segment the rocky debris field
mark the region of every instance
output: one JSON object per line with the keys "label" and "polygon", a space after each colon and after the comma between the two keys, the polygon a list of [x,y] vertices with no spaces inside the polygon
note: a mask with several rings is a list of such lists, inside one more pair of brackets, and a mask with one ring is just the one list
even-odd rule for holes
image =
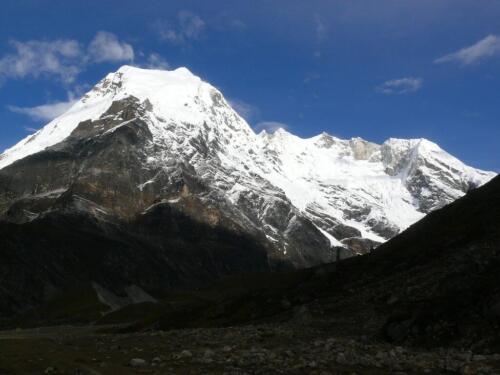
{"label": "rocky debris field", "polygon": [[309,374],[313,375],[344,374],[500,374],[500,354],[477,354],[456,349],[437,349],[426,351],[387,344],[365,336],[337,337],[324,325],[317,323],[303,323],[295,321],[281,324],[220,328],[204,328],[119,334],[99,333],[91,327],[82,328],[64,327],[9,331],[0,333],[0,374],[205,374]]}

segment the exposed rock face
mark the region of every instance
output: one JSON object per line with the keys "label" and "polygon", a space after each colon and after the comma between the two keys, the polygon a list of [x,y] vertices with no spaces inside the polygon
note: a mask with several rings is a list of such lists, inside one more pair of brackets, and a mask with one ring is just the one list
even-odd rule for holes
{"label": "exposed rock face", "polygon": [[379,147],[378,145],[364,140],[360,138],[354,138],[349,141],[349,144],[352,150],[353,155],[356,160],[368,160],[378,151]]}
{"label": "exposed rock face", "polygon": [[349,248],[356,252],[354,253],[361,254],[367,254],[371,252],[376,247],[381,244],[374,241],[365,238],[355,237],[351,237],[353,238],[349,238],[342,240],[343,245],[344,243]]}
{"label": "exposed rock face", "polygon": [[[398,175],[403,176],[404,181],[418,208],[421,212],[428,213],[445,205],[458,198],[470,190],[478,187],[484,183],[481,177],[472,173],[465,179],[462,173],[464,167],[458,163],[456,159],[445,153],[435,144],[426,140],[399,140],[391,139],[382,145],[380,153],[388,174],[394,176]],[[495,174],[489,174],[491,178]]]}
{"label": "exposed rock face", "polygon": [[[0,315],[13,313],[38,304],[48,297],[45,290],[52,290],[56,293],[90,281],[99,283],[119,295],[130,285],[136,284],[157,297],[175,287],[192,285],[233,273],[270,269],[265,241],[254,227],[244,226],[232,217],[232,213],[205,203],[200,197],[207,189],[188,164],[174,164],[167,170],[148,170],[141,167],[147,162],[151,133],[143,120],[137,117],[145,108],[133,97],[114,103],[101,120],[82,122],[66,140],[46,150],[30,156],[0,171],[1,203],[5,209],[0,229],[2,242],[0,257],[2,281]],[[156,184],[139,189],[138,185],[156,176]]]}
{"label": "exposed rock face", "polygon": [[[233,187],[239,177],[231,176],[235,171],[224,167],[218,157],[218,140],[210,149],[201,135],[188,141],[194,149],[193,159],[201,158],[195,165],[177,157],[180,150],[173,151],[168,147],[159,149],[148,126],[146,113],[149,103],[140,103],[136,97],[127,97],[113,103],[100,119],[81,122],[65,140],[3,169],[0,173],[0,183],[6,190],[0,197],[3,206],[8,208],[3,215],[10,221],[20,223],[30,221],[53,208],[54,202],[64,194],[75,195],[80,202],[77,208],[92,212],[96,217],[109,216],[129,220],[143,213],[159,202],[170,204],[198,221],[232,230],[240,230],[257,237],[262,236],[261,230],[269,237],[270,241],[284,243],[285,250],[271,253],[273,259],[280,261],[284,258],[297,267],[308,266],[333,260],[329,242],[288,200],[279,189],[269,186],[267,194],[254,188],[239,193],[236,202],[231,202],[225,194],[229,182]],[[216,176],[222,173],[220,180]]]}

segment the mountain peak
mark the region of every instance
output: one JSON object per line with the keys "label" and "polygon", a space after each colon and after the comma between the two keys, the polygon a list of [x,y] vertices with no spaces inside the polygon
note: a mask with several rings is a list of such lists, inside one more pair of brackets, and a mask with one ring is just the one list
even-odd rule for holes
{"label": "mountain peak", "polygon": [[178,68],[174,70],[174,72],[187,76],[196,76],[186,67],[178,67]]}
{"label": "mountain peak", "polygon": [[165,72],[173,74],[174,73],[181,76],[190,77],[197,77],[186,67],[179,67],[175,69],[171,70],[164,69],[150,68],[146,68],[130,65],[125,64],[120,67],[115,73],[110,73],[113,74],[120,73],[125,74],[129,74],[149,72]]}
{"label": "mountain peak", "polygon": [[0,169],[19,159],[43,150],[60,142],[67,138],[80,123],[88,120],[93,121],[97,120],[111,107],[112,103],[132,96],[143,102],[148,101],[155,110],[155,115],[164,120],[170,119],[174,121],[202,125],[205,117],[201,113],[206,111],[212,106],[217,95],[221,96],[216,89],[193,74],[186,68],[181,67],[171,71],[146,69],[128,65],[124,65],[115,72],[110,73],[90,90],[65,113],[51,121],[38,132],[24,139],[3,153],[0,157]]}
{"label": "mountain peak", "polygon": [[[127,95],[132,95],[142,100],[144,100],[159,93],[165,94],[165,90],[171,93],[164,99],[169,101],[172,97],[181,96],[189,91],[197,91],[202,84],[208,87],[212,87],[204,82],[197,76],[192,73],[185,67],[181,67],[174,70],[169,70],[147,69],[139,67],[127,65],[123,65],[115,72],[109,73],[106,77],[96,84],[92,90],[86,94],[83,98],[86,102],[100,100],[105,97],[110,98],[122,98]],[[172,93],[177,90],[178,96]]]}
{"label": "mountain peak", "polygon": [[115,73],[126,73],[136,69],[142,69],[135,66],[124,64],[126,65],[122,65]]}

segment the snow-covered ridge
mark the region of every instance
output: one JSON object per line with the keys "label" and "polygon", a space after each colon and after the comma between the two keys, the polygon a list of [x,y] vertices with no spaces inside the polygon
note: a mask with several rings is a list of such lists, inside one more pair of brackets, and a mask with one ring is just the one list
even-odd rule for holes
{"label": "snow-covered ridge", "polygon": [[[485,183],[496,175],[492,172],[485,172],[467,166],[430,141],[423,139],[405,140],[392,138],[380,145],[357,138],[343,140],[324,133],[308,139],[302,139],[282,129],[272,134],[264,132],[258,134],[232,109],[219,91],[183,67],[172,71],[150,70],[124,66],[114,73],[109,74],[65,113],[0,155],[0,169],[31,154],[41,151],[66,139],[82,121],[99,119],[108,109],[113,102],[133,96],[149,109],[144,118],[153,136],[154,146],[148,158],[147,168],[163,168],[173,159],[188,162],[206,183],[226,197],[235,207],[241,207],[241,202],[256,194],[260,199],[250,216],[257,217],[267,237],[282,240],[286,235],[273,225],[269,218],[278,201],[285,199],[293,205],[295,214],[309,218],[334,245],[350,237],[360,237],[382,242],[421,218],[428,212],[457,199],[470,189]],[[137,189],[141,189],[154,181],[145,181]]]}
{"label": "snow-covered ridge", "polygon": [[196,122],[200,117],[196,111],[184,106],[185,102],[191,104],[196,96],[201,100],[207,100],[206,95],[197,95],[208,92],[202,89],[211,87],[185,68],[179,68],[173,71],[149,70],[128,66],[122,66],[117,72],[109,74],[81,99],[72,106],[67,112],[56,118],[34,134],[27,137],[11,148],[6,150],[0,157],[0,169],[20,159],[58,143],[67,138],[80,122],[86,120],[96,120],[109,108],[113,101],[132,95],[142,100],[148,99],[167,117],[173,117],[187,121]]}

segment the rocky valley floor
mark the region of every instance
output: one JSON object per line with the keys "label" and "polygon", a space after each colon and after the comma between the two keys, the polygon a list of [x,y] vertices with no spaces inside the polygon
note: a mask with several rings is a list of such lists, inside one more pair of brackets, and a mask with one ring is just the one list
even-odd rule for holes
{"label": "rocky valley floor", "polygon": [[95,327],[59,327],[6,331],[0,332],[0,374],[242,374],[433,374],[500,374],[500,354],[480,354],[454,349],[437,349],[425,351],[387,344],[365,336],[339,335],[338,330],[332,330],[332,325],[339,322],[295,319],[286,323],[223,328],[188,329],[117,334],[99,332]]}

